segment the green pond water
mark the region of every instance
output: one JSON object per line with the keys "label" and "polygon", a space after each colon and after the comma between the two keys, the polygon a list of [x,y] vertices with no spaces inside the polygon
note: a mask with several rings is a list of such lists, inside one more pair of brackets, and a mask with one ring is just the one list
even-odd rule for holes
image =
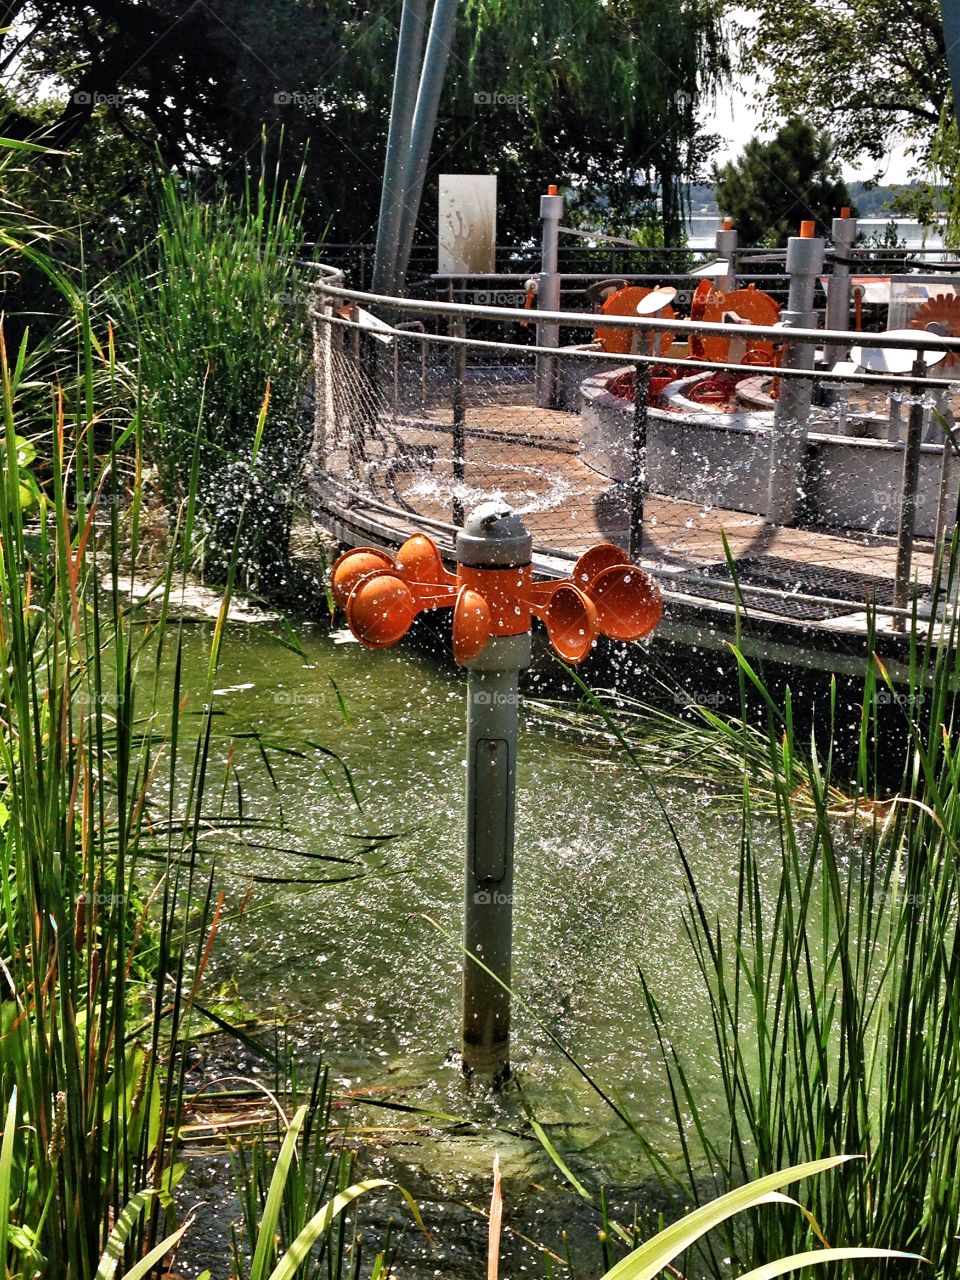
{"label": "green pond water", "polygon": [[[315,753],[305,760],[273,756],[275,791],[251,749],[237,756],[249,813],[268,816],[282,806],[291,848],[354,857],[364,835],[400,834],[367,859],[362,878],[333,886],[257,884],[245,916],[222,927],[209,988],[235,989],[245,1006],[285,1023],[287,1038],[306,1067],[323,1051],[337,1089],[450,1113],[471,1123],[434,1123],[361,1105],[341,1120],[384,1129],[359,1138],[361,1174],[393,1176],[417,1194],[435,1238],[432,1247],[414,1233],[404,1241],[402,1276],[482,1276],[487,1225],[466,1207],[488,1202],[492,1159],[501,1154],[508,1226],[555,1250],[567,1228],[587,1276],[601,1274],[594,1212],[564,1186],[552,1162],[529,1132],[516,1090],[497,1096],[479,1082],[465,1083],[456,1063],[460,990],[465,677],[443,659],[409,647],[371,654],[318,628],[298,630],[305,658],[285,649],[261,629],[232,630],[217,680],[216,707],[232,730],[255,730],[295,746],[308,739],[337,753],[349,769],[364,809],[354,806],[335,763]],[[512,1060],[525,1100],[577,1175],[592,1189],[609,1183],[614,1204],[668,1207],[636,1143],[550,1040],[548,1027],[606,1090],[623,1101],[649,1138],[669,1155],[678,1149],[656,1043],[639,987],[636,967],[641,964],[670,1018],[674,1044],[689,1056],[700,1091],[716,1094],[706,1003],[683,927],[685,892],[675,846],[650,790],[616,748],[589,747],[524,713],[519,756],[514,926],[515,988],[531,1011],[515,1005]],[[729,918],[735,905],[740,817],[718,810],[708,793],[667,781],[662,790],[711,912]],[[230,845],[218,848],[220,883],[235,906],[252,874],[309,878],[342,871],[314,859]],[[545,1274],[536,1250],[517,1236],[506,1236],[504,1276]],[[199,627],[187,636],[187,663],[201,689],[210,635]],[[350,711],[345,723],[332,680]],[[777,855],[770,833],[771,874]],[[385,1222],[386,1204],[372,1218]]]}

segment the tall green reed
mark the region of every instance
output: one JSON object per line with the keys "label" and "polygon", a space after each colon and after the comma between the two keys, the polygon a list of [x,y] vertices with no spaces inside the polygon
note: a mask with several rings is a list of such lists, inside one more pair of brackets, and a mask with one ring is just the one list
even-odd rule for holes
{"label": "tall green reed", "polygon": [[[200,436],[195,437],[191,481],[180,516],[179,548],[158,573],[156,618],[130,603],[144,513],[145,429],[140,394],[102,452],[95,435],[97,382],[126,385],[109,335],[98,346],[86,307],[80,307],[76,378],[69,393],[54,387],[45,431],[23,417],[27,340],[9,354],[0,335],[0,375],[4,421],[0,454],[0,832],[4,855],[0,886],[0,1097],[5,1117],[0,1174],[0,1272],[10,1280],[28,1276],[94,1280],[105,1252],[133,1278],[181,1237],[161,1239],[176,1219],[173,1195],[182,1172],[177,1138],[185,1108],[187,1047],[205,1015],[204,977],[220,923],[230,908],[216,882],[217,837],[256,827],[259,846],[269,848],[270,818],[248,815],[234,785],[228,742],[215,714],[213,691],[225,638],[247,495],[240,505],[222,601],[199,684],[185,671],[184,624],[175,620],[171,604],[190,564],[197,521]],[[32,470],[39,461],[22,441],[42,436],[53,442],[41,486]],[[253,464],[264,437],[268,396],[250,434]],[[313,1229],[321,1240],[339,1213]]]}
{"label": "tall green reed", "polygon": [[[148,443],[169,507],[175,512],[195,479],[197,495],[195,543],[203,573],[212,581],[224,581],[236,541],[241,580],[267,594],[281,589],[286,579],[289,533],[311,429],[302,404],[308,372],[305,296],[298,282],[297,258],[303,241],[302,176],[290,187],[266,171],[265,152],[257,176],[248,174],[242,199],[226,195],[208,201],[172,175],[162,185],[157,240],[138,259],[127,286],[127,311],[138,330],[139,362],[145,390]],[[258,403],[269,380],[272,390],[261,446],[253,460],[250,405]],[[256,506],[256,519],[246,522],[237,540],[239,506],[249,492]],[[199,423],[201,450],[193,449]]]}
{"label": "tall green reed", "polygon": [[[834,680],[815,737],[801,739],[795,729],[790,689],[779,706],[739,648],[734,650],[741,680],[741,718],[727,721],[708,708],[698,710],[699,741],[686,741],[704,779],[717,778],[731,765],[731,744],[738,744],[741,812],[736,911],[732,925],[724,926],[698,879],[696,853],[684,847],[665,798],[656,795],[688,887],[684,926],[711,1026],[718,1081],[705,1086],[703,1067],[676,1049],[669,993],[659,976],[640,970],[641,999],[658,1037],[681,1154],[680,1167],[664,1159],[622,1108],[616,1110],[665,1179],[696,1200],[787,1166],[847,1153],[865,1156],[840,1183],[816,1183],[810,1207],[827,1240],[912,1249],[932,1260],[937,1277],[954,1276],[960,1263],[960,964],[958,850],[960,835],[960,753],[957,748],[956,694],[960,679],[957,618],[958,536],[955,530],[929,621],[913,615],[906,658],[892,674],[876,656],[866,666],[856,759],[844,762],[835,749],[840,709]],[[708,1255],[714,1273],[728,1275],[731,1264],[759,1266],[809,1246],[813,1228],[788,1207],[771,1206],[728,1229]],[[632,763],[657,790],[639,741],[645,716],[598,701],[581,682],[584,694]],[[900,788],[892,795],[881,790],[891,715],[907,745]],[[763,700],[766,729],[750,728],[747,689]],[[779,862],[771,878],[768,848],[771,813],[776,823]],[[889,1263],[865,1263],[863,1275],[893,1275]]]}

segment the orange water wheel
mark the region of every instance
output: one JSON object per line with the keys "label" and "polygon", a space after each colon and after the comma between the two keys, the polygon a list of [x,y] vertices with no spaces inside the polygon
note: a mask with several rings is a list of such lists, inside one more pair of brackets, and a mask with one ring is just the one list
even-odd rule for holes
{"label": "orange water wheel", "polygon": [[[600,308],[600,314],[637,318],[637,305],[654,290],[640,286],[626,286],[613,293]],[[598,326],[596,333],[597,339],[605,352],[613,354],[631,354],[633,339],[642,337],[638,329]],[[653,354],[665,355],[673,344],[675,335],[668,332],[659,331],[654,335]],[[655,319],[677,319],[677,313],[672,306],[667,305],[656,313]]]}
{"label": "orange water wheel", "polygon": [[[922,330],[933,323],[946,327],[950,336],[956,338],[960,337],[960,294],[948,294],[944,293],[933,296],[919,308],[911,320],[911,327]],[[943,365],[947,366],[960,364],[960,356],[952,352],[947,354]]]}
{"label": "orange water wheel", "polygon": [[[727,293],[717,290],[709,280],[704,280],[697,287],[691,305],[691,320],[700,320],[710,323],[722,323],[725,313],[733,312],[748,324],[770,326],[779,322],[780,306],[768,294],[758,291],[754,285]],[[730,338],[718,335],[691,335],[691,353],[695,358],[722,363],[729,358]],[[752,337],[746,341],[746,352],[743,363],[772,365],[774,361],[774,346],[772,342]]]}

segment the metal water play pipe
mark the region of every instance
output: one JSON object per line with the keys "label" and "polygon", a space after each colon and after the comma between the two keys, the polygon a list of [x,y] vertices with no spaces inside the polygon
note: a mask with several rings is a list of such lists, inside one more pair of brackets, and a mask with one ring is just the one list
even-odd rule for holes
{"label": "metal water play pipe", "polygon": [[[518,634],[493,636],[477,656],[467,660],[467,718],[464,952],[468,959],[463,972],[462,1003],[462,1059],[465,1072],[501,1077],[509,1073],[510,1002],[516,766],[519,700],[519,674],[531,661],[530,625],[518,616],[516,627],[526,627]],[[490,502],[474,511],[456,538],[458,564],[474,575],[491,575],[491,582],[508,575],[519,579],[530,571],[533,541],[520,518],[501,503]]]}
{"label": "metal water play pipe", "polygon": [[[542,226],[541,270],[538,277],[537,298],[538,310],[556,312],[560,310],[559,238],[564,201],[556,185],[551,184],[539,203]],[[551,356],[541,355],[537,357],[536,380],[536,404],[542,408],[553,408],[556,402],[556,359]],[[559,324],[544,321],[537,324],[537,346],[555,348],[559,346]]]}
{"label": "metal water play pipe", "polygon": [[[927,373],[927,365],[922,352],[918,352],[911,371],[910,404],[904,453],[897,538],[897,549],[894,579],[893,604],[896,610],[906,609],[909,596],[916,518],[922,442],[924,410],[922,381]],[[896,630],[904,630],[905,620],[902,614],[894,617],[893,624]],[[949,448],[949,443],[944,441],[944,449]]]}
{"label": "metal water play pipe", "polygon": [[719,258],[727,261],[727,271],[726,275],[717,279],[716,288],[723,292],[732,292],[736,287],[738,233],[733,224],[732,219],[725,218],[720,229],[716,233],[716,251]]}
{"label": "metal water play pipe", "polygon": [[435,0],[411,128],[395,281],[395,293],[403,292],[422,198],[446,71],[456,31],[458,0]]}
{"label": "metal water play pipe", "polygon": [[[851,216],[851,208],[843,207],[840,217],[832,220],[832,236],[835,253],[832,273],[828,282],[825,328],[836,332],[850,329],[851,284],[850,273],[851,254],[858,232],[857,219]],[[829,368],[848,357],[849,348],[840,344],[828,344],[825,348],[825,361]]]}
{"label": "metal water play pipe", "polygon": [[[801,490],[808,420],[813,388],[812,382],[802,378],[781,378],[771,437],[767,518],[773,524],[788,524],[795,518]],[[816,325],[816,314],[814,309],[815,287],[824,262],[824,240],[815,236],[815,222],[804,221],[800,235],[788,239],[786,266],[790,279],[787,309],[781,313],[781,324],[786,328],[812,329]],[[781,361],[785,368],[813,370],[816,349],[809,343],[787,343]]]}
{"label": "metal water play pipe", "polygon": [[946,54],[953,90],[953,103],[955,115],[960,119],[960,0],[940,0]]}
{"label": "metal water play pipe", "polygon": [[394,295],[397,291],[397,270],[404,206],[407,195],[411,134],[424,46],[428,0],[404,0],[398,39],[390,117],[386,150],[372,279],[372,293]]}

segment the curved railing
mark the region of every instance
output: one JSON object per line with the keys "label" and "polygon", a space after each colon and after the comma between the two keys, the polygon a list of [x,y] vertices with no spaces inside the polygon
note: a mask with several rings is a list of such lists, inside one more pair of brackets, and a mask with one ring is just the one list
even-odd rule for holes
{"label": "curved railing", "polygon": [[[620,542],[655,571],[683,607],[731,610],[736,593],[729,561],[740,567],[740,598],[762,618],[836,626],[874,600],[890,628],[901,628],[916,596],[930,591],[938,547],[954,524],[960,469],[951,431],[959,386],[947,367],[926,368],[935,352],[960,366],[960,340],[917,331],[916,336],[614,316],[380,296],[349,288],[342,272],[318,263],[310,279],[315,355],[315,441],[311,469],[314,498],[346,540],[400,541],[414,527],[429,527],[447,547],[472,502],[496,493],[525,514],[543,570],[564,573],[570,559],[601,536]],[[854,341],[861,349],[914,353],[907,373],[810,368],[823,344],[848,349]],[[692,339],[729,339],[742,350],[762,341],[777,347],[779,368],[764,368],[748,359],[698,360],[684,346]],[[614,330],[639,352],[602,350],[596,336]],[[728,395],[729,405],[703,403],[707,391]]]}

